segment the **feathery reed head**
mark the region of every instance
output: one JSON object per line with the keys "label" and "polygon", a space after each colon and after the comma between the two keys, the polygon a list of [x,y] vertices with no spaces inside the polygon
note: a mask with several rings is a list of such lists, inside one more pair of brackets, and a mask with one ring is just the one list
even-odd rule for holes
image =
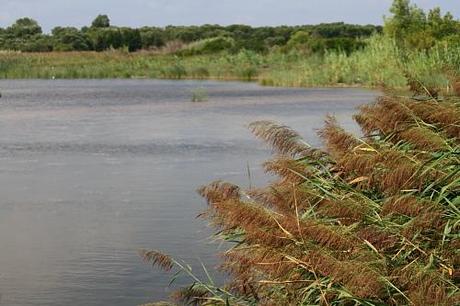
{"label": "feathery reed head", "polygon": [[[230,278],[225,289],[234,294],[234,304],[287,305],[320,304],[349,305],[358,303],[370,305],[455,305],[459,303],[460,240],[458,236],[458,198],[460,191],[459,153],[460,115],[459,104],[450,100],[418,102],[404,97],[385,96],[377,99],[376,103],[362,107],[355,118],[366,136],[361,139],[345,131],[333,117],[327,117],[325,126],[319,133],[326,145],[326,151],[312,149],[291,128],[269,121],[259,121],[250,125],[251,130],[282,155],[264,164],[266,172],[278,175],[278,180],[264,187],[243,192],[238,186],[218,181],[202,188],[198,191],[209,203],[208,209],[205,215],[217,229],[220,237],[237,244],[224,254],[223,270],[229,273]],[[224,291],[205,292],[202,286],[192,286],[177,294],[182,302],[206,304]],[[169,257],[154,251],[143,251],[143,259],[165,269],[171,269],[172,263]]]}
{"label": "feathery reed head", "polygon": [[210,295],[209,290],[203,286],[199,284],[192,284],[194,285],[177,290],[173,293],[171,297],[176,301],[182,303],[186,305],[202,305]]}
{"label": "feathery reed head", "polygon": [[310,146],[303,141],[299,134],[290,128],[272,121],[265,121],[258,121],[254,122],[249,125],[250,130],[258,137],[265,141],[272,146],[273,149],[282,154],[289,155],[294,157],[305,156],[312,154],[312,150]]}
{"label": "feathery reed head", "polygon": [[319,134],[326,144],[328,151],[334,158],[338,159],[352,150],[360,144],[357,138],[351,134],[348,133],[339,126],[337,121],[333,116],[328,116],[326,119],[324,129],[320,130]]}
{"label": "feathery reed head", "polygon": [[144,249],[139,251],[139,253],[142,258],[144,262],[153,264],[152,265],[152,266],[156,266],[166,271],[170,271],[173,267],[173,261],[170,256],[155,250],[146,250]]}
{"label": "feathery reed head", "polygon": [[239,187],[230,183],[220,181],[216,181],[206,186],[204,186],[198,189],[198,193],[203,197],[210,203],[219,202],[231,199],[236,199],[240,197],[240,191]]}

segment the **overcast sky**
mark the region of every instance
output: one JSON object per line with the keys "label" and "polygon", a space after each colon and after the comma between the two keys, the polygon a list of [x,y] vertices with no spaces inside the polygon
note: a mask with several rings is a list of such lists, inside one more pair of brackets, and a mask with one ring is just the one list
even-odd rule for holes
{"label": "overcast sky", "polygon": [[[349,23],[368,24],[381,24],[383,15],[387,13],[392,0],[0,0],[0,27],[6,27],[18,18],[26,16],[31,17],[39,21],[46,32],[58,25],[68,25],[80,27],[89,24],[94,17],[101,13],[109,15],[113,25],[136,27],[146,25],[159,26],[172,25],[227,24],[274,25],[316,24],[322,22],[344,21]],[[460,18],[460,5],[459,0],[413,0],[417,5],[426,9],[439,6],[445,11],[451,11],[456,18]]]}

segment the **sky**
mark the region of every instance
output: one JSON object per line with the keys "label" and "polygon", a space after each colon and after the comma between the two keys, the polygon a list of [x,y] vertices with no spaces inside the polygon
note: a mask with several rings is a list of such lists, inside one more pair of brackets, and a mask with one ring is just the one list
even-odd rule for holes
{"label": "sky", "polygon": [[[19,18],[27,16],[36,19],[47,33],[55,26],[72,26],[81,27],[89,24],[99,14],[108,14],[113,25],[136,27],[145,26],[220,24],[224,25],[233,24],[246,24],[255,26],[274,25],[294,25],[341,21],[359,24],[382,24],[384,15],[388,13],[392,0],[0,0],[0,27],[6,27]],[[412,2],[425,9],[439,6],[445,11],[450,11],[458,20],[460,16],[460,7],[459,0],[413,0]]]}

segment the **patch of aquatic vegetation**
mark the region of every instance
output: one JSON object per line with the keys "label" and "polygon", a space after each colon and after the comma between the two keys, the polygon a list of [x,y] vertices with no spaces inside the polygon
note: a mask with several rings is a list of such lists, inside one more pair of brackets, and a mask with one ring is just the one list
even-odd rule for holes
{"label": "patch of aquatic vegetation", "polygon": [[209,100],[209,96],[207,91],[205,88],[201,87],[197,88],[192,90],[192,94],[191,101],[194,102],[205,102]]}

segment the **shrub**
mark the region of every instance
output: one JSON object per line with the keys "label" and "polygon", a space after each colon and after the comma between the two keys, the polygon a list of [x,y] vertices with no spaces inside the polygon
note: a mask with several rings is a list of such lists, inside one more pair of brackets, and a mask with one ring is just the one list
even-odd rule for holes
{"label": "shrub", "polygon": [[215,37],[201,40],[190,44],[186,46],[177,53],[183,55],[194,55],[209,54],[218,53],[218,52],[231,49],[234,45],[234,41],[232,38],[224,37]]}

